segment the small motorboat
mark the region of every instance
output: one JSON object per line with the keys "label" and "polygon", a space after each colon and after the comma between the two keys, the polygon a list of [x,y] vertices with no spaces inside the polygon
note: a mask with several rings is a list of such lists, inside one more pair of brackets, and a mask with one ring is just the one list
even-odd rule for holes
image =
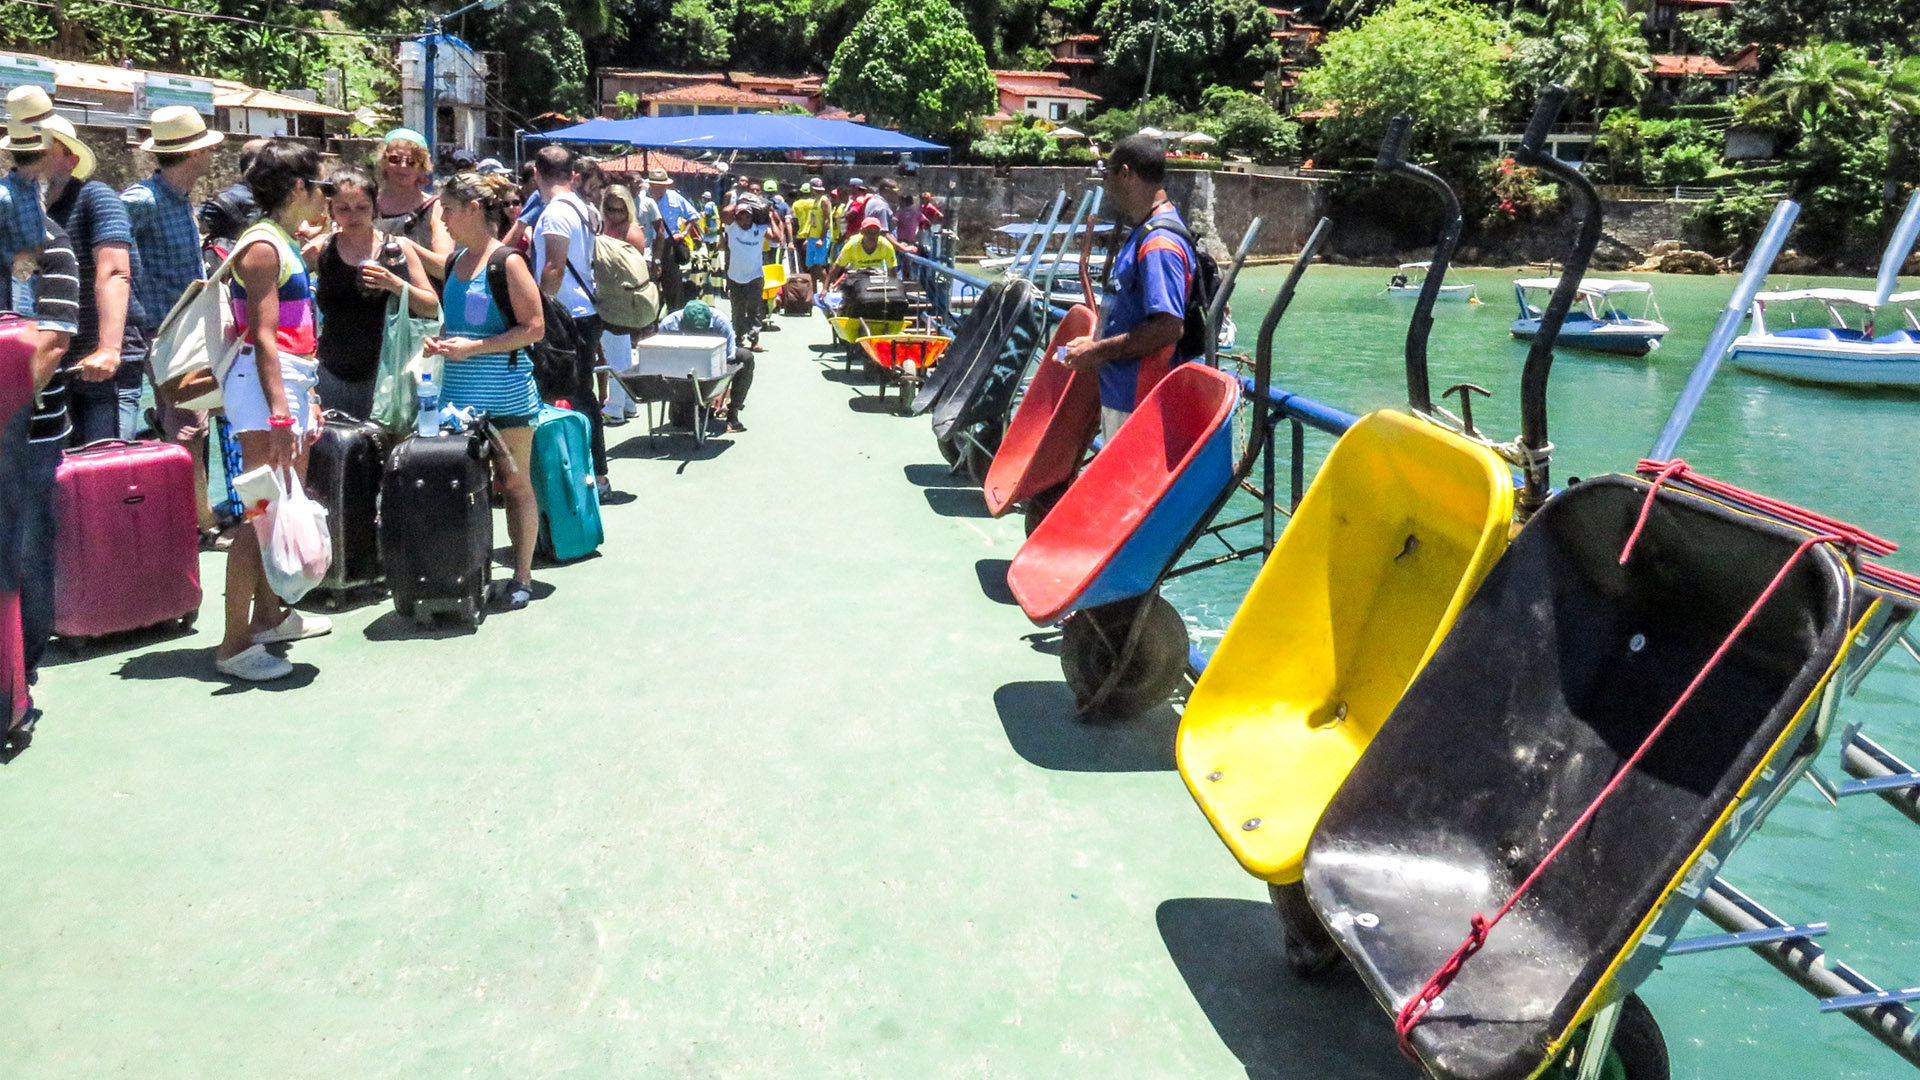
{"label": "small motorboat", "polygon": [[[1881,301],[1873,291],[1818,288],[1757,294],[1751,309],[1751,329],[1733,342],[1729,359],[1738,368],[1791,380],[1819,384],[1875,387],[1920,387],[1920,323],[1907,305],[1920,301],[1920,291],[1892,294]],[[1769,330],[1764,316],[1767,304],[1815,301],[1827,310],[1830,326]],[[1875,315],[1888,306],[1900,309],[1906,325],[1886,333],[1875,334]],[[1858,314],[1852,321],[1848,318],[1849,308]]]}
{"label": "small motorboat", "polygon": [[[1556,342],[1561,346],[1633,356],[1644,356],[1658,347],[1670,328],[1659,320],[1650,282],[1624,279],[1585,278],[1580,282],[1577,300],[1581,306],[1570,312]],[[1514,284],[1521,315],[1509,328],[1513,337],[1531,341],[1540,326],[1540,309],[1529,301],[1529,294],[1550,294],[1559,281],[1554,278],[1518,279]],[[1619,301],[1634,296],[1641,297],[1641,316],[1633,317],[1620,309]]]}
{"label": "small motorboat", "polygon": [[[1386,292],[1389,298],[1413,300],[1419,296],[1432,265],[1431,261],[1419,261],[1401,264],[1389,280]],[[1437,295],[1439,301],[1479,303],[1476,286],[1470,284],[1442,284]]]}
{"label": "small motorboat", "polygon": [[[1920,191],[1910,199],[1884,250],[1873,290],[1820,288],[1753,294],[1750,332],[1734,341],[1730,351],[1731,362],[1740,369],[1808,383],[1870,387],[1920,387],[1920,324],[1909,305],[1920,301],[1920,291],[1896,292],[1899,272],[1920,234]],[[1814,301],[1825,307],[1830,325],[1769,331],[1764,319],[1766,304]],[[1900,311],[1905,325],[1876,335],[1876,315],[1888,306]],[[1848,316],[1850,311],[1857,314],[1851,325]]]}

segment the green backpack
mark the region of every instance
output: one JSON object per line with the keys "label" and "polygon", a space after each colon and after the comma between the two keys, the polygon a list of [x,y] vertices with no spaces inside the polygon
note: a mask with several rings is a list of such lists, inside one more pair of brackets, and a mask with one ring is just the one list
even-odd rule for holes
{"label": "green backpack", "polygon": [[645,254],[629,243],[606,235],[598,235],[595,241],[592,263],[596,309],[607,327],[616,332],[633,332],[650,326],[657,320],[659,312],[659,290],[651,280]]}

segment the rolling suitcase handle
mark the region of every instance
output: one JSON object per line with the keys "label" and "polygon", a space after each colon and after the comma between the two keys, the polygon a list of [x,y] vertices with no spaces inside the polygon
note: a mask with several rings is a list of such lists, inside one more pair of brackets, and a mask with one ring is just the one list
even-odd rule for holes
{"label": "rolling suitcase handle", "polygon": [[71,456],[98,452],[123,447],[136,447],[143,444],[138,440],[121,439],[116,437],[96,440],[79,447],[68,449],[64,454]]}

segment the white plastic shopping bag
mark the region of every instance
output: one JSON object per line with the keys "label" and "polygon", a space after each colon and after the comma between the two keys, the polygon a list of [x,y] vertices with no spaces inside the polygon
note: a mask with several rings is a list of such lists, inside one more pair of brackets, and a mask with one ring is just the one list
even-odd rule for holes
{"label": "white plastic shopping bag", "polygon": [[273,474],[279,496],[271,501],[266,512],[261,542],[262,556],[269,585],[282,600],[289,604],[296,603],[324,579],[331,562],[332,552],[325,508],[310,498],[295,475],[277,471]]}

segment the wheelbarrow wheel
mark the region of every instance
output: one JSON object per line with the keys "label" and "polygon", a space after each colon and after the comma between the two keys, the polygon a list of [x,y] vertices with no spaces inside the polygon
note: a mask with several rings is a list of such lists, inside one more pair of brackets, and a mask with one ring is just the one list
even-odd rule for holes
{"label": "wheelbarrow wheel", "polygon": [[[1614,1035],[1599,1075],[1606,1080],[1671,1080],[1671,1069],[1664,1037],[1650,1009],[1636,994],[1630,994],[1623,1003]],[[1572,1048],[1542,1075],[1542,1080],[1571,1080],[1579,1074],[1579,1065],[1585,1044],[1585,1031],[1575,1036]]]}
{"label": "wheelbarrow wheel", "polygon": [[1301,977],[1311,979],[1325,975],[1340,965],[1344,954],[1313,912],[1301,883],[1269,884],[1270,896],[1284,934],[1285,957],[1290,968]]}
{"label": "wheelbarrow wheel", "polygon": [[[1169,699],[1183,675],[1188,657],[1188,630],[1176,609],[1155,591],[1142,599],[1122,601],[1076,612],[1064,621],[1061,660],[1063,673],[1082,716],[1102,715],[1118,719],[1134,717]],[[1128,646],[1136,615],[1143,620],[1129,650]]]}
{"label": "wheelbarrow wheel", "polygon": [[1023,513],[1025,534],[1031,536],[1065,493],[1070,482],[1059,484],[1040,492],[1026,500],[1023,507]]}
{"label": "wheelbarrow wheel", "polygon": [[954,465],[960,461],[961,449],[954,440],[946,438],[940,438],[936,440],[942,459],[950,466]]}

